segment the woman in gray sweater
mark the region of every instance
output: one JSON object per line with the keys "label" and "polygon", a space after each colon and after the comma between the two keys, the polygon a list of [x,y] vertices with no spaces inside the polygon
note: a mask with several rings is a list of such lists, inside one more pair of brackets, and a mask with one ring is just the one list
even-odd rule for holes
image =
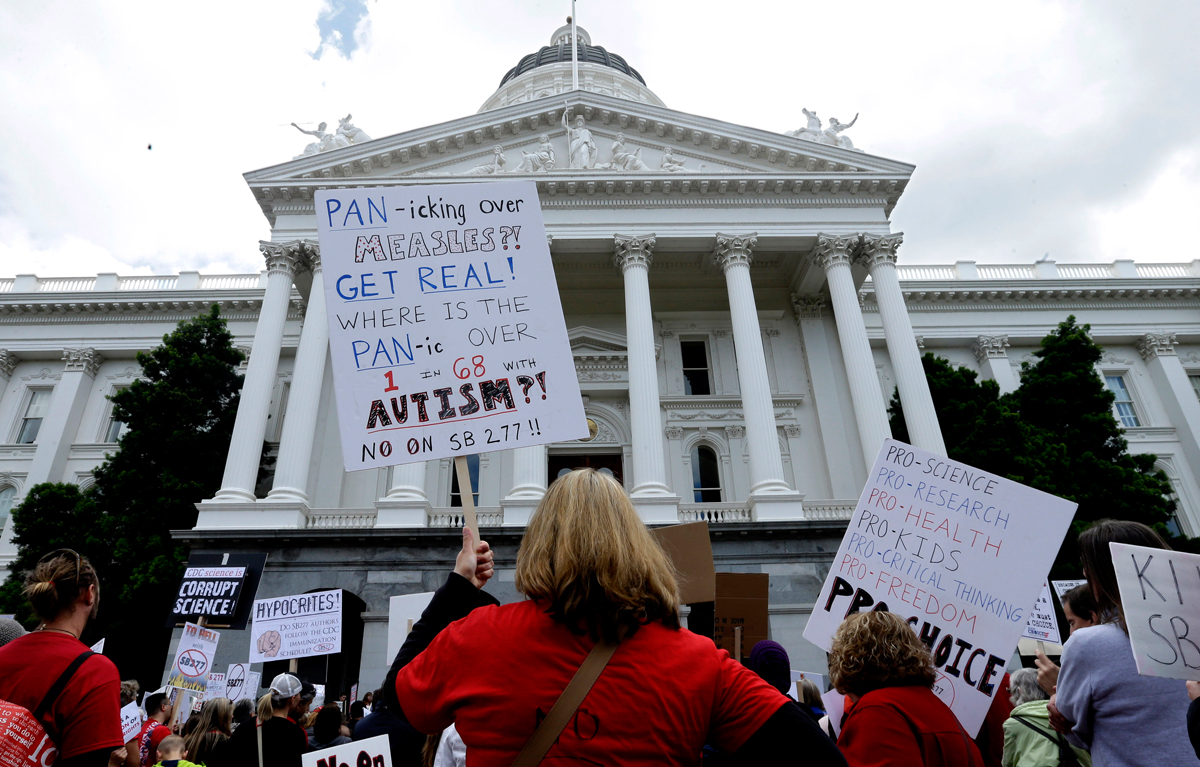
{"label": "woman in gray sweater", "polygon": [[1130,521],[1101,520],[1083,532],[1078,539],[1085,576],[1090,584],[1100,610],[1101,624],[1075,631],[1064,646],[1056,694],[1050,701],[1051,720],[1090,750],[1096,767],[1173,767],[1200,764],[1189,742],[1187,726],[1188,694],[1183,680],[1139,676],[1126,626],[1109,545],[1110,541],[1160,549],[1170,548],[1152,528]]}

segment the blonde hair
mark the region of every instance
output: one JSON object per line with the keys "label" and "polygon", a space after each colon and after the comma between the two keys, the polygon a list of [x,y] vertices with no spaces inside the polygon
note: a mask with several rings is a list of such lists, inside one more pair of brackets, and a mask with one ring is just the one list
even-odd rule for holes
{"label": "blonde hair", "polygon": [[233,703],[227,698],[222,697],[206,701],[201,710],[199,724],[185,739],[186,750],[195,764],[204,764],[220,742],[228,738],[231,734]]}
{"label": "blonde hair", "polygon": [[918,686],[931,687],[936,678],[932,657],[929,650],[903,618],[889,612],[874,611],[852,615],[841,624],[834,636],[829,658],[830,677],[834,687],[843,694],[852,693],[860,696],[877,689],[901,686]]}
{"label": "blonde hair", "polygon": [[274,714],[274,707],[272,701],[272,692],[270,690],[258,700],[256,713],[258,721],[260,725],[265,722],[273,718]]}
{"label": "blonde hair", "polygon": [[640,518],[617,480],[591,469],[577,469],[554,481],[530,520],[517,557],[515,584],[518,591],[545,605],[548,613],[556,620],[578,632],[615,641],[622,626],[629,635],[641,624],[656,619],[670,628],[679,628],[677,582],[673,565]]}

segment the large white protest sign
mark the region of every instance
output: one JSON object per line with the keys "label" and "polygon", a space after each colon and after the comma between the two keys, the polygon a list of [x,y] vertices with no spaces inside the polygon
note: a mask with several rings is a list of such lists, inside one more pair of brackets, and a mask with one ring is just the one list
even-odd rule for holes
{"label": "large white protest sign", "polygon": [[331,654],[341,652],[342,624],[342,591],[338,590],[256,600],[253,606],[250,663]]}
{"label": "large white protest sign", "polygon": [[120,711],[120,716],[123,735],[123,742],[127,743],[138,735],[144,720],[143,719],[142,712],[137,702],[133,701],[125,706]]}
{"label": "large white protest sign", "polygon": [[1052,603],[1048,584],[1044,584],[1030,613],[1022,637],[1055,644],[1062,644],[1057,620]]}
{"label": "large white protest sign", "polygon": [[1150,676],[1200,681],[1200,555],[1114,543],[1109,543],[1121,597],[1121,603],[1139,674]]}
{"label": "large white protest sign", "polygon": [[322,749],[317,749],[302,755],[302,767],[392,767],[390,743],[388,734],[373,737],[351,742],[338,746]]}
{"label": "large white protest sign", "polygon": [[230,664],[225,675],[226,696],[235,702],[242,699],[256,699],[259,685],[260,673],[252,671],[249,664]]}
{"label": "large white protest sign", "polygon": [[344,465],[348,471],[565,441],[589,436],[534,181],[325,190],[314,193]]}
{"label": "large white protest sign", "polygon": [[433,591],[423,593],[392,596],[389,600],[387,663],[390,667],[412,627],[418,621],[434,595]]}
{"label": "large white protest sign", "polygon": [[972,735],[977,732],[989,708],[995,688],[1026,624],[1029,612],[1073,516],[1076,504],[893,440],[884,441],[803,636],[828,652],[836,629],[848,614],[868,610],[888,610],[904,617],[932,651],[938,676],[933,689]]}
{"label": "large white protest sign", "polygon": [[220,635],[217,631],[191,623],[185,623],[176,654],[166,685],[185,690],[204,692],[207,687],[207,679],[211,669]]}

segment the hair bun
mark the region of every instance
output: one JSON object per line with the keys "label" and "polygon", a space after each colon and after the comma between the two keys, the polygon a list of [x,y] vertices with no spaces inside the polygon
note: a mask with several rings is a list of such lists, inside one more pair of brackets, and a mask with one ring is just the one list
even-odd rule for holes
{"label": "hair bun", "polygon": [[49,595],[56,599],[57,591],[54,581],[38,581],[27,585],[27,594],[30,596],[36,596]]}

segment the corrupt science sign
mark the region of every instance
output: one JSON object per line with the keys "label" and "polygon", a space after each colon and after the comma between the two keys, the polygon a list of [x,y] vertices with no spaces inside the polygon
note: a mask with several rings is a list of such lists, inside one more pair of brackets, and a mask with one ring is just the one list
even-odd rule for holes
{"label": "corrupt science sign", "polygon": [[315,195],[331,351],[345,469],[349,471],[579,439],[589,435],[534,181],[317,191]]}
{"label": "corrupt science sign", "polygon": [[191,623],[185,623],[166,686],[187,690],[202,692],[206,690],[208,676],[212,669],[220,634],[212,629]]}
{"label": "corrupt science sign", "polygon": [[184,620],[205,617],[213,624],[228,625],[236,611],[246,574],[246,567],[187,567],[180,583],[172,610],[172,620]]}
{"label": "corrupt science sign", "polygon": [[256,600],[253,607],[253,622],[249,663],[332,654],[341,652],[342,626],[342,590],[338,590]]}
{"label": "corrupt science sign", "polygon": [[803,636],[828,652],[838,626],[848,615],[865,610],[887,610],[904,617],[931,650],[937,672],[934,691],[953,710],[969,734],[978,733],[998,683],[1024,629],[1047,572],[1072,519],[1076,504],[891,439],[884,441]]}
{"label": "corrupt science sign", "polygon": [[1121,602],[1139,674],[1149,676],[1200,681],[1200,555],[1114,543],[1109,543],[1121,598]]}

